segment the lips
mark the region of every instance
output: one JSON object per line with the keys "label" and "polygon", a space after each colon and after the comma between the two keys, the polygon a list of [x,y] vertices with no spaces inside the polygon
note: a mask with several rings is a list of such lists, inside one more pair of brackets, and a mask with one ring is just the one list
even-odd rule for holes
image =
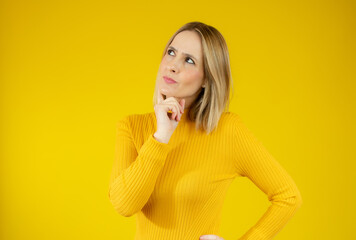
{"label": "lips", "polygon": [[168,83],[176,83],[176,81],[171,78],[164,76],[163,75],[164,80]]}

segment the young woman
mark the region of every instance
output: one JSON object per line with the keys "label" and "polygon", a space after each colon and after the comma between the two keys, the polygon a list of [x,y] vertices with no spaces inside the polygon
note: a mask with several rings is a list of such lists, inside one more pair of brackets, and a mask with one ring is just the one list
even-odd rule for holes
{"label": "young woman", "polygon": [[232,85],[228,49],[221,33],[213,27],[200,22],[190,22],[181,27],[171,38],[165,47],[157,76],[153,100],[154,112],[129,115],[118,121],[115,157],[109,185],[109,198],[116,211],[121,215],[127,217],[137,214],[137,226],[134,240],[176,240],[223,239],[219,234],[222,207],[225,195],[232,181],[237,177],[247,177],[262,191],[266,194],[271,204],[264,214],[240,239],[272,239],[286,224],[302,204],[301,194],[292,178],[245,125],[238,114],[228,111],[230,90]]}

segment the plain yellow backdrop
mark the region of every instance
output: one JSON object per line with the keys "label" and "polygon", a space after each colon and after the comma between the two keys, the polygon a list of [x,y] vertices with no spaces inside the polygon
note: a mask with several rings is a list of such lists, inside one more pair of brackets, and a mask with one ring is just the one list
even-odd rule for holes
{"label": "plain yellow backdrop", "polygon": [[[186,22],[199,21],[216,27],[227,40],[235,89],[229,111],[238,112],[251,130],[293,177],[302,194],[303,204],[296,214],[276,236],[276,240],[356,239],[354,228],[355,204],[355,85],[355,26],[356,14],[354,1],[307,0],[299,1],[117,1],[37,1],[1,0],[0,5],[0,43],[1,161],[0,240],[44,239],[133,239],[135,228],[135,217],[126,218],[116,213],[108,199],[108,186],[114,153],[116,122],[127,114],[153,112],[152,100],[155,80],[164,46],[172,34]],[[222,237],[226,240],[238,239],[260,218],[270,204],[266,196],[247,178],[237,178],[230,187],[223,210]]]}

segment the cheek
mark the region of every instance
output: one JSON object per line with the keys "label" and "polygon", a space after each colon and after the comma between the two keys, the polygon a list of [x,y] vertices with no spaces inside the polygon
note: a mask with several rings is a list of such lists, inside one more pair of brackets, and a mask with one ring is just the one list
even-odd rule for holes
{"label": "cheek", "polygon": [[165,68],[166,64],[167,60],[166,62],[166,57],[163,57],[163,58],[160,63],[159,68],[160,70],[161,68],[161,70]]}
{"label": "cheek", "polygon": [[201,71],[193,70],[188,71],[190,70],[186,71],[185,78],[187,84],[189,84],[200,85],[202,81],[203,75]]}

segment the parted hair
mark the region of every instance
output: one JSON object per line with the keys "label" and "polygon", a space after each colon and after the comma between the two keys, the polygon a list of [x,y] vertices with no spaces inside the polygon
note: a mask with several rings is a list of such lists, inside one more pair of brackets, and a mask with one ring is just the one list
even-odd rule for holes
{"label": "parted hair", "polygon": [[[165,55],[169,46],[172,42],[177,34],[186,30],[197,32],[200,37],[202,46],[203,56],[204,81],[205,85],[201,90],[197,98],[191,105],[187,114],[187,119],[191,121],[195,121],[195,126],[196,130],[202,130],[209,134],[214,130],[218,124],[221,114],[229,109],[230,97],[230,93],[231,89],[233,98],[233,83],[231,73],[229,54],[226,42],[221,33],[215,28],[201,22],[194,21],[185,24],[177,30],[169,40],[165,47],[162,56],[162,60]],[[153,99],[153,106],[157,105],[157,97],[158,91],[157,86],[158,74],[157,76]]]}

